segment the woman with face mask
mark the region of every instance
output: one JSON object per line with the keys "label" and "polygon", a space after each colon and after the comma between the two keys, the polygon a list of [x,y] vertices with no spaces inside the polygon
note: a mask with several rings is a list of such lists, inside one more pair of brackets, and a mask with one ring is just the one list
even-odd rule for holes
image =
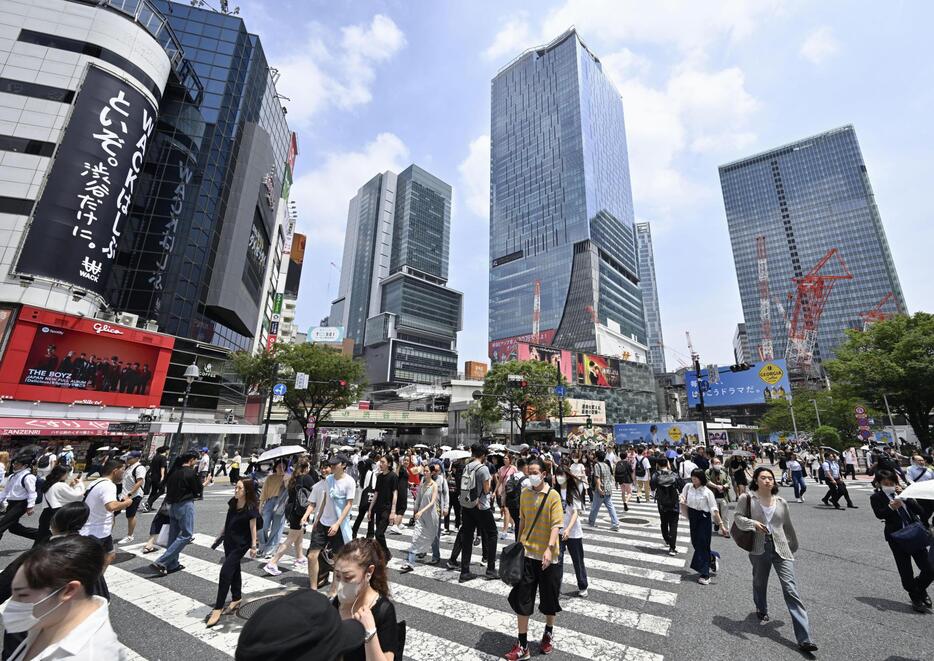
{"label": "woman with face mask", "polygon": [[385,560],[380,545],[373,540],[357,539],[345,544],[334,557],[334,569],[337,592],[333,602],[343,620],[358,620],[365,629],[364,643],[359,648],[343,654],[343,661],[392,661],[397,658],[398,644],[398,628],[395,609],[389,598],[389,588]]}
{"label": "woman with face mask", "polygon": [[0,612],[4,629],[10,633],[27,632],[27,637],[8,658],[14,661],[37,658],[66,658],[84,661],[95,659],[128,659],[127,651],[119,642],[109,622],[108,601],[102,597],[91,594],[104,569],[105,553],[101,546],[89,538],[72,535],[56,539],[27,553],[13,579],[12,596]]}
{"label": "woman with face mask", "polygon": [[[925,513],[921,506],[913,499],[899,497],[901,491],[896,473],[888,469],[880,469],[875,472],[874,484],[877,490],[870,496],[871,506],[876,517],[884,522],[884,536],[890,547],[903,587],[909,596],[913,609],[920,613],[930,613],[932,602],[927,590],[934,579],[934,571],[928,550],[924,549],[911,553],[902,550],[898,544],[892,540],[891,534],[918,520],[923,520]],[[914,575],[912,560],[920,572],[918,576]]]}

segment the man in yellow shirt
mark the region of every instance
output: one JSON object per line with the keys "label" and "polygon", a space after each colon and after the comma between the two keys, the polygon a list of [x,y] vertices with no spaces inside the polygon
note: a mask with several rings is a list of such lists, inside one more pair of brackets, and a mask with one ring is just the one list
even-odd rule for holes
{"label": "man in yellow shirt", "polygon": [[505,655],[506,661],[523,661],[529,659],[528,630],[529,619],[534,610],[536,591],[539,596],[539,611],[546,616],[545,632],[540,643],[540,653],[547,654],[553,650],[553,629],[557,613],[561,611],[559,603],[561,576],[558,564],[553,564],[559,557],[559,530],[563,524],[563,511],[559,493],[551,488],[544,480],[544,465],[540,458],[529,460],[526,469],[529,485],[520,495],[519,540],[523,543],[525,551],[525,564],[522,580],[512,588],[508,598],[509,603],[518,617],[518,641],[512,650]]}

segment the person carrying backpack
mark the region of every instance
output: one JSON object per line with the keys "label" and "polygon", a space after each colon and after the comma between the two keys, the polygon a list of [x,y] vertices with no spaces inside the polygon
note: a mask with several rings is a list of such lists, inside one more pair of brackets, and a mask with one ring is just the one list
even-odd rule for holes
{"label": "person carrying backpack", "polygon": [[644,496],[647,503],[651,502],[651,494],[650,481],[652,470],[650,459],[650,451],[646,448],[641,455],[636,456],[635,475],[637,483],[636,495],[637,503],[641,502],[640,499],[640,493]]}
{"label": "person carrying backpack", "polygon": [[593,500],[588,522],[590,527],[594,527],[599,510],[601,505],[605,505],[611,520],[611,531],[619,531],[619,523],[612,497],[613,480],[609,464],[605,460],[605,453],[602,449],[596,453],[596,460],[592,467],[592,474],[594,483],[593,492]]}
{"label": "person carrying backpack", "polygon": [[527,462],[525,458],[519,457],[516,462],[516,469],[509,478],[504,487],[504,506],[509,513],[513,526],[513,535],[518,542],[518,531],[519,515],[520,497],[522,489],[528,485],[528,479],[525,473]]}
{"label": "person carrying backpack", "polygon": [[492,580],[500,578],[495,569],[497,544],[495,519],[490,508],[492,476],[485,462],[487,451],[483,445],[477,443],[471,446],[472,461],[465,467],[461,480],[459,498],[462,511],[463,524],[459,530],[452,554],[447,564],[448,570],[457,568],[455,559],[460,551],[460,573],[459,582],[466,582],[477,577],[470,572],[470,564],[474,531],[478,529],[482,540],[483,551],[487,564],[485,578]]}
{"label": "person carrying backpack", "polygon": [[684,482],[679,475],[670,470],[670,466],[667,458],[659,458],[657,465],[657,470],[651,477],[651,486],[655,493],[656,503],[659,512],[661,533],[669,548],[668,554],[673,556],[677,554],[676,547],[678,525],[679,525],[680,508],[679,495],[684,486]]}
{"label": "person carrying backpack", "polygon": [[310,463],[302,459],[295,467],[287,484],[287,502],[285,512],[288,528],[288,533],[285,541],[280,544],[271,559],[263,568],[266,573],[276,576],[282,573],[278,568],[278,562],[290,547],[294,547],[296,558],[294,564],[295,569],[304,571],[307,567],[307,561],[303,553],[302,545],[305,525],[314,510],[311,506],[311,493],[316,481],[310,474]]}

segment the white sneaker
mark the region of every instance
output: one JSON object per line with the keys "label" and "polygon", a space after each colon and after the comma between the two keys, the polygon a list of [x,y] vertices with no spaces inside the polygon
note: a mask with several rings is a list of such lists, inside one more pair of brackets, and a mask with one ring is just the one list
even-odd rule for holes
{"label": "white sneaker", "polygon": [[799,498],[796,499],[797,504],[798,503],[803,503],[803,499],[799,497]]}
{"label": "white sneaker", "polygon": [[673,549],[669,549],[668,551],[668,555],[671,556],[676,556],[677,554],[677,552]]}
{"label": "white sneaker", "polygon": [[124,545],[132,543],[134,541],[134,537],[132,536],[126,536],[117,543],[120,545]]}
{"label": "white sneaker", "polygon": [[274,576],[278,576],[282,573],[277,566],[270,564],[265,564],[263,570],[268,574]]}
{"label": "white sneaker", "polygon": [[588,591],[589,590],[585,589],[583,590],[579,590],[578,595],[578,597],[583,598],[587,598],[588,596]]}
{"label": "white sneaker", "polygon": [[710,583],[710,579],[708,578],[707,578],[702,577],[698,578],[697,582],[702,585],[709,585]]}
{"label": "white sneaker", "polygon": [[296,568],[307,568],[307,559],[303,559],[295,561],[292,565]]}
{"label": "white sneaker", "polygon": [[271,552],[264,554],[263,559],[268,560],[272,558],[274,554]]}

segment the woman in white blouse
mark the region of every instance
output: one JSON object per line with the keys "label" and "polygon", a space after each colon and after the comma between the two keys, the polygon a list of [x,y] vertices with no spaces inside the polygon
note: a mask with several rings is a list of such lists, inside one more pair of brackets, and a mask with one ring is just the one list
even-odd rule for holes
{"label": "woman in white blouse", "polygon": [[43,489],[42,501],[43,507],[39,520],[34,547],[45,543],[51,535],[50,526],[52,516],[65,504],[82,500],[85,492],[84,486],[77,474],[69,479],[69,468],[61,465],[56,465],[50,472],[46,479]]}
{"label": "woman in white blouse", "polygon": [[694,551],[690,567],[699,573],[698,584],[708,585],[710,574],[717,572],[718,553],[711,550],[711,540],[712,534],[711,517],[723,536],[728,538],[729,534],[720,517],[714,494],[706,485],[708,480],[705,471],[699,468],[691,471],[691,482],[685,485],[680,498],[683,513],[689,519],[691,541]]}
{"label": "woman in white blouse", "polygon": [[753,574],[753,596],[759,622],[764,624],[769,621],[766,597],[769,577],[773,566],[780,581],[785,602],[792,620],[794,632],[800,649],[806,652],[817,651],[817,646],[811,639],[808,615],[797,591],[794,569],[794,553],[799,546],[786,501],[778,495],[779,489],[771,469],[761,465],[755,470],[749,492],[743,495],[737,503],[734,521],[739,530],[756,532],[752,548],[749,553]]}

